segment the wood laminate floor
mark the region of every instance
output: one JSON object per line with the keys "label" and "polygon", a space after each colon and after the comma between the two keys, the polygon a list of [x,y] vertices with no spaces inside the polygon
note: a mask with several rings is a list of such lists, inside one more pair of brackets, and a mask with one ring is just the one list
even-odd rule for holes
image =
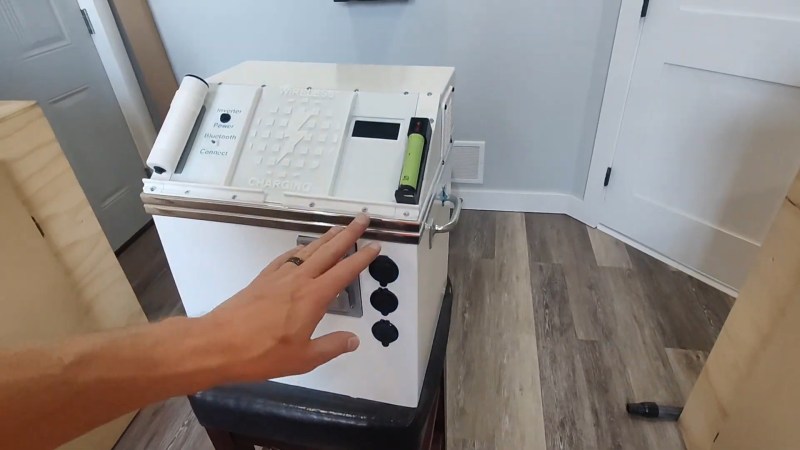
{"label": "wood laminate floor", "polygon": [[[624,410],[625,402],[648,400],[680,405],[684,402],[732,305],[732,298],[622,243],[567,216],[465,211],[458,229],[451,238],[450,274],[456,291],[447,363],[447,391],[448,449],[557,450],[623,449],[680,450],[683,446],[676,425],[629,419]],[[211,445],[183,397],[143,409],[115,449],[212,449]],[[120,260],[150,320],[184,313],[155,230],[151,228],[119,256]]]}

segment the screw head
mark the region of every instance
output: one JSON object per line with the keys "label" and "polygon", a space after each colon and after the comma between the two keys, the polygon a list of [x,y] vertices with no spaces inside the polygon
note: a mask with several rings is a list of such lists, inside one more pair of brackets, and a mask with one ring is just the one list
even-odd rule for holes
{"label": "screw head", "polygon": [[310,202],[309,205],[309,207],[313,207],[311,208],[315,207],[315,202]]}
{"label": "screw head", "polygon": [[156,190],[156,186],[155,188],[154,186],[150,188],[150,191],[153,192]]}
{"label": "screw head", "polygon": [[183,193],[188,194],[190,193],[190,190],[187,190]]}
{"label": "screw head", "polygon": [[406,210],[403,214],[403,216],[407,217],[411,214],[407,211]]}
{"label": "screw head", "polygon": [[353,90],[355,91],[353,92],[356,92],[357,93],[361,91],[357,88]]}
{"label": "screw head", "polygon": [[409,93],[410,92],[406,91],[405,90],[404,95],[409,95]]}
{"label": "screw head", "polygon": [[368,208],[366,207],[364,207],[361,209],[362,213],[366,213],[368,212]]}
{"label": "screw head", "polygon": [[233,196],[232,194],[232,199],[235,199],[233,200],[237,199],[238,196],[235,194]]}
{"label": "screw head", "polygon": [[305,88],[308,90],[312,90],[312,87],[308,86],[310,87]]}
{"label": "screw head", "polygon": [[428,92],[427,95],[428,97],[429,95],[429,97],[433,95],[432,92]]}

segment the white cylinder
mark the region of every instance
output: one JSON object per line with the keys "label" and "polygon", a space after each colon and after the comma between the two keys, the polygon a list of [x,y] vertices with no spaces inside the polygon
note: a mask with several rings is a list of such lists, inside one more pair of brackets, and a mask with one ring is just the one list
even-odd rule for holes
{"label": "white cylinder", "polygon": [[207,83],[200,78],[193,75],[187,75],[183,79],[171,103],[170,108],[147,161],[147,165],[157,174],[171,174],[175,171],[204,103],[209,88]]}

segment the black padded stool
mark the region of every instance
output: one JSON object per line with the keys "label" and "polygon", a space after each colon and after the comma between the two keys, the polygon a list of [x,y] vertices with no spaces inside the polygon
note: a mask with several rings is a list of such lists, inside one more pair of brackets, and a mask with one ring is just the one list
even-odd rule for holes
{"label": "black padded stool", "polygon": [[392,405],[272,382],[226,386],[203,392],[189,398],[193,410],[217,450],[252,449],[257,445],[284,450],[395,450],[439,449],[444,447],[444,364],[451,317],[453,293],[451,284],[448,280],[418,407],[411,408]]}

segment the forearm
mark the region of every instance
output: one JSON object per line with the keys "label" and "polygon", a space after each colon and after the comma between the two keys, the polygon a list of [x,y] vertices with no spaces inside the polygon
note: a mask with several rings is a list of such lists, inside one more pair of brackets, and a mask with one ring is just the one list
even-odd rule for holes
{"label": "forearm", "polygon": [[200,319],[175,318],[156,324],[66,339],[62,343],[9,351],[0,350],[0,447],[18,450],[28,448],[52,448],[129,411],[169,397],[194,393],[223,383],[269,379],[306,373],[340,355],[357,349],[359,342],[356,334],[340,331],[311,339],[332,300],[355,279],[380,254],[380,246],[373,243],[344,258],[369,226],[369,218],[361,215],[345,228],[335,228],[305,247],[297,247],[276,258],[246,287],[213,311]]}
{"label": "forearm", "polygon": [[113,418],[164,398],[193,393],[225,381],[226,351],[214,347],[219,345],[199,319],[173,318],[160,323],[72,338],[54,346],[38,346],[0,354],[5,366],[0,371],[0,443],[33,448],[50,448],[79,435]]}

